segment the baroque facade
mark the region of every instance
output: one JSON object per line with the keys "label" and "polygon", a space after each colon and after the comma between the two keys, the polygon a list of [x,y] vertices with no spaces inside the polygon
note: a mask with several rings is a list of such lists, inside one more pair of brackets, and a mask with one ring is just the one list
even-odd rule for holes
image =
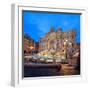
{"label": "baroque facade", "polygon": [[66,32],[62,32],[62,29],[60,28],[56,31],[55,32],[54,28],[51,28],[50,32],[47,33],[45,37],[41,38],[39,44],[39,52],[46,50],[49,51],[51,50],[60,51],[72,48],[75,48],[76,44],[76,34],[75,30],[70,30]]}

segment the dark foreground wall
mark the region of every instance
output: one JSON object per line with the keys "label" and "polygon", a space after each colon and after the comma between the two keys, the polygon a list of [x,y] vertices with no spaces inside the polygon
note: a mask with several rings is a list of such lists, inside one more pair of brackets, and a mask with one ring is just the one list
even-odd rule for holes
{"label": "dark foreground wall", "polygon": [[61,65],[59,64],[24,64],[24,77],[33,77],[46,76],[55,76],[60,75],[60,73]]}

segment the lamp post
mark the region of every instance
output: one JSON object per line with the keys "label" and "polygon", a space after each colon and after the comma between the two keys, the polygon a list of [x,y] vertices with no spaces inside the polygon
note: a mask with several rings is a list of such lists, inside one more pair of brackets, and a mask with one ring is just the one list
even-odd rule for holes
{"label": "lamp post", "polygon": [[65,51],[64,53],[67,60],[67,50],[68,44],[68,40],[66,39],[64,43],[64,47]]}

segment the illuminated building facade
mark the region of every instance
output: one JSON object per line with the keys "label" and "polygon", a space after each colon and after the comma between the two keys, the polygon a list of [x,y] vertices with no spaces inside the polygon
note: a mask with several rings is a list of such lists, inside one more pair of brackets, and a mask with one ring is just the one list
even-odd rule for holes
{"label": "illuminated building facade", "polygon": [[50,32],[47,33],[45,37],[41,38],[39,44],[39,52],[41,52],[45,50],[50,51],[51,50],[55,50],[57,53],[59,51],[60,52],[64,51],[67,55],[67,57],[71,56],[68,54],[70,54],[76,50],[76,44],[77,46],[76,39],[76,34],[75,30],[70,30],[66,32],[62,32],[62,29],[60,28],[56,31],[55,32],[54,28],[51,28]]}
{"label": "illuminated building facade", "polygon": [[36,46],[35,48],[35,42],[30,36],[26,35],[24,35],[24,53],[31,53],[34,49],[35,51]]}

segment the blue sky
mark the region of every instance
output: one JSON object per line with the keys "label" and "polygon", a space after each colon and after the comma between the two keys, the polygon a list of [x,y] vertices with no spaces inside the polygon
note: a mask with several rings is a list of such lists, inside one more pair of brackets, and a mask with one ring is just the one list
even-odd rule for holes
{"label": "blue sky", "polygon": [[58,28],[62,28],[63,33],[64,32],[67,31],[71,29],[75,29],[77,33],[76,40],[78,42],[80,42],[80,15],[78,14],[58,13],[53,13],[41,12],[37,12],[25,11],[24,10],[23,15],[24,24],[23,22],[24,27],[23,25],[24,29],[24,34],[28,34],[30,36],[37,42],[41,39],[40,38],[45,36],[47,32],[49,32],[51,27],[54,27],[57,32]]}

